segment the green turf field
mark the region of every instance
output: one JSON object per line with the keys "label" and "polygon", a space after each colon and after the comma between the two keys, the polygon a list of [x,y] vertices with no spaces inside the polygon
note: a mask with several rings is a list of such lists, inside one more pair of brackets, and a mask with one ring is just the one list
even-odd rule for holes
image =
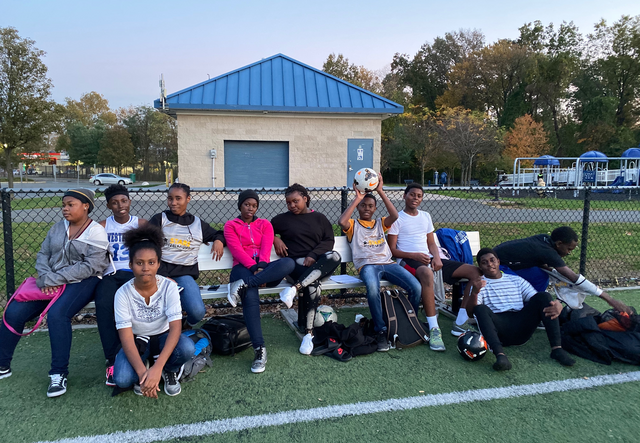
{"label": "green turf field", "polygon": [[[347,363],[341,363],[327,357],[305,357],[298,353],[299,341],[282,320],[265,316],[263,326],[269,353],[267,372],[257,375],[250,373],[251,350],[232,357],[214,357],[214,366],[183,387],[183,393],[171,399],[162,392],[157,400],[138,397],[130,391],[113,398],[104,383],[103,359],[97,329],[75,330],[67,395],[54,399],[46,398],[47,374],[50,356],[48,335],[40,332],[21,340],[12,367],[14,376],[0,381],[0,425],[2,442],[31,442],[153,428],[330,406],[519,385],[637,371],[637,367],[621,364],[599,365],[580,358],[573,368],[564,368],[548,357],[549,349],[544,331],[538,331],[527,345],[506,349],[514,369],[500,374],[492,370],[493,355],[474,363],[464,361],[455,351],[455,338],[448,334],[452,321],[440,317],[448,351],[436,354],[426,346],[358,357]],[[229,442],[234,441],[345,441],[530,442],[638,441],[640,381],[582,390],[514,398],[464,403],[255,428],[221,434],[176,439],[171,441]],[[640,307],[640,291],[613,292],[618,299]],[[369,314],[366,308],[344,309],[339,312],[339,322],[351,323],[356,313]],[[599,309],[606,307],[596,298],[592,304]]]}

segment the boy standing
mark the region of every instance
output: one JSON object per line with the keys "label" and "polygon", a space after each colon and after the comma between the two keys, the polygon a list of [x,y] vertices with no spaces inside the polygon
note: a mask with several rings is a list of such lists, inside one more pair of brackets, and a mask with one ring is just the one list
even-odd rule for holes
{"label": "boy standing", "polygon": [[[389,231],[388,241],[393,256],[402,259],[400,265],[416,276],[422,286],[422,300],[433,342],[433,335],[440,336],[441,332],[437,320],[435,305],[434,282],[434,273],[442,269],[443,280],[451,285],[459,279],[468,278],[470,286],[479,286],[481,274],[477,267],[456,261],[442,259],[439,254],[439,250],[434,237],[434,227],[430,214],[418,209],[423,200],[423,187],[415,182],[408,185],[404,192],[405,207],[394,224]],[[471,328],[468,323],[468,314],[466,308],[469,298],[467,295],[463,300],[461,308],[451,333],[455,336],[459,336]]]}
{"label": "boy standing", "polygon": [[[345,233],[351,246],[354,265],[358,270],[361,278],[366,285],[368,302],[373,319],[378,351],[388,351],[389,347],[387,335],[387,327],[383,319],[380,292],[380,280],[385,279],[407,291],[411,303],[417,314],[419,307],[421,288],[419,282],[405,269],[393,262],[391,252],[385,238],[385,233],[398,217],[398,212],[384,192],[381,175],[376,190],[389,212],[389,216],[376,219],[372,219],[376,209],[376,199],[372,193],[363,194],[356,189],[354,184],[355,198],[339,219],[338,223]],[[359,214],[359,220],[350,219],[351,215],[357,206]]]}

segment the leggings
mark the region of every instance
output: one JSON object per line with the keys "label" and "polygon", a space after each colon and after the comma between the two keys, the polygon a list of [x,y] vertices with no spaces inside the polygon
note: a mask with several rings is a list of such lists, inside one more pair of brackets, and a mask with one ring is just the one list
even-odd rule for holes
{"label": "leggings", "polygon": [[526,304],[521,311],[510,311],[499,313],[494,313],[486,305],[479,305],[475,307],[474,314],[480,330],[492,352],[497,355],[503,352],[503,346],[518,345],[526,343],[534,333],[541,320],[544,325],[551,348],[561,346],[561,333],[558,319],[552,320],[544,314],[543,309],[548,307],[553,298],[548,292],[538,292]]}
{"label": "leggings", "polygon": [[[319,286],[320,280],[332,274],[341,262],[341,255],[335,251],[330,251],[318,257],[317,261],[312,266],[306,267],[297,263],[293,271],[288,275],[293,284],[300,284],[302,287],[302,295],[298,301],[298,324],[300,328],[304,326],[307,333],[312,330],[316,312],[320,299],[321,292]],[[316,270],[320,270],[319,274],[315,272]]]}

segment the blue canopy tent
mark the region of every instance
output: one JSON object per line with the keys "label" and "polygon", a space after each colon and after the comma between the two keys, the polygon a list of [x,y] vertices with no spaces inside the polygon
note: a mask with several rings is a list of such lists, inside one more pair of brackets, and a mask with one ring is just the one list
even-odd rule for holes
{"label": "blue canopy tent", "polygon": [[[548,185],[552,185],[554,181],[554,172],[559,172],[560,162],[556,157],[549,155],[542,155],[534,161],[534,168],[537,168],[539,172],[538,173],[543,175],[544,182]],[[557,179],[557,173],[556,175],[556,181]]]}
{"label": "blue canopy tent", "polygon": [[620,170],[621,168],[621,176],[624,176],[624,185],[638,186],[640,181],[640,145],[639,147],[627,149],[621,156],[624,160],[621,160]]}
{"label": "blue canopy tent", "polygon": [[[576,170],[579,175],[578,186],[582,185],[585,183],[591,183],[597,186],[599,181],[604,181],[605,186],[607,184],[608,158],[605,154],[599,151],[588,151],[580,156],[576,164]],[[604,176],[604,180],[599,180],[599,172],[605,172]]]}
{"label": "blue canopy tent", "polygon": [[560,161],[556,158],[550,155],[542,155],[534,161],[534,166],[560,166]]}

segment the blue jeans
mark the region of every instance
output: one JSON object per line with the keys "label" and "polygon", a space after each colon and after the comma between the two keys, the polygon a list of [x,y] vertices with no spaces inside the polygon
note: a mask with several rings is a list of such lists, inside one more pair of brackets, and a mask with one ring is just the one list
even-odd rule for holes
{"label": "blue jeans", "polygon": [[[99,281],[99,277],[91,277],[80,282],[67,285],[63,293],[48,312],[47,317],[52,357],[50,375],[59,374],[68,374],[68,370],[72,338],[71,319],[85,306],[93,299],[95,287]],[[14,300],[10,304],[5,314],[6,321],[18,332],[22,333],[26,322],[34,319],[42,313],[50,301],[18,302]],[[0,366],[9,367],[16,347],[20,339],[18,335],[12,333],[3,323],[0,327]]]}
{"label": "blue jeans", "polygon": [[253,348],[264,346],[264,339],[262,333],[260,319],[260,304],[258,288],[261,284],[266,284],[271,287],[275,286],[286,276],[292,272],[295,267],[295,263],[293,259],[289,258],[282,258],[268,264],[262,271],[255,275],[248,269],[240,264],[233,267],[230,277],[230,281],[232,282],[242,279],[247,286],[246,291],[243,291],[242,302],[243,314],[252,343]]}
{"label": "blue jeans", "polygon": [[[164,369],[171,372],[178,372],[183,364],[191,359],[195,352],[195,344],[190,338],[180,335],[179,340],[171,355],[165,364]],[[137,374],[128,360],[123,349],[121,349],[116,356],[114,367],[114,380],[118,387],[125,389],[131,387],[139,381]],[[159,341],[160,351],[164,348],[169,332],[166,332],[159,337]],[[148,346],[145,352],[140,356],[143,362],[147,360],[150,356],[150,346]]]}
{"label": "blue jeans", "polygon": [[192,276],[184,275],[185,276],[173,277],[177,284],[184,289],[180,293],[180,297],[182,308],[187,314],[187,320],[190,325],[196,325],[204,316],[206,312],[204,304],[200,292],[200,288]]}
{"label": "blue jeans", "polygon": [[360,277],[365,284],[367,291],[367,297],[369,306],[374,324],[374,328],[376,332],[382,331],[387,329],[386,325],[383,318],[380,293],[380,280],[384,279],[395,285],[400,286],[408,292],[408,298],[415,310],[416,314],[419,312],[419,307],[421,296],[421,286],[418,280],[408,271],[396,263],[381,265],[366,265],[361,268],[360,273]]}

